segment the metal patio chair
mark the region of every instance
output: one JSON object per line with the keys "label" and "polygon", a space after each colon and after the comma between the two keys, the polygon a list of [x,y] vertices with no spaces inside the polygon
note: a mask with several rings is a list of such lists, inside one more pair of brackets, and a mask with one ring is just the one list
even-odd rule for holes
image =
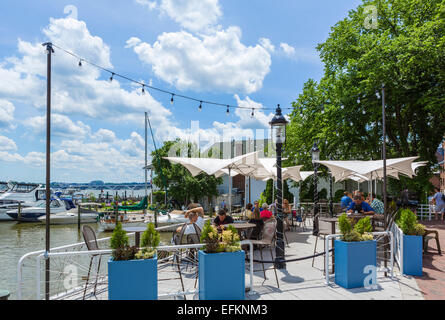
{"label": "metal patio chair", "polygon": [[[85,225],[82,229],[82,232],[85,244],[89,252],[90,251],[95,251],[100,250],[98,244],[97,245],[97,240],[95,232],[90,226]],[[96,296],[96,291],[98,278],[100,267],[101,259],[102,255],[98,254],[95,254],[91,256],[85,287],[85,288],[83,296],[83,300],[85,300],[86,292],[88,287],[90,276],[93,261],[95,257],[99,257],[98,260],[98,266],[96,272],[96,277],[94,285],[93,295]]]}

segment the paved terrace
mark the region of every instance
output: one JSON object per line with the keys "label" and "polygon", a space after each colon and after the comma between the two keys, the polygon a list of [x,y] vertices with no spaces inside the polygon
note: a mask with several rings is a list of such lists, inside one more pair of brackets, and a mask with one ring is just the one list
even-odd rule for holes
{"label": "paved terrace", "polygon": [[[277,287],[275,276],[270,263],[264,266],[270,269],[265,272],[268,279],[264,280],[261,264],[255,262],[254,285],[254,295],[247,294],[245,298],[253,300],[403,300],[424,299],[425,290],[421,289],[414,278],[400,275],[398,269],[395,270],[393,279],[384,276],[383,272],[379,272],[377,277],[378,285],[376,289],[359,288],[355,289],[345,289],[337,285],[332,280],[329,286],[326,285],[323,273],[324,257],[317,257],[313,268],[311,259],[288,263],[285,270],[277,270],[280,288]],[[286,248],[286,258],[290,259],[309,256],[313,253],[315,238],[310,230],[306,231],[299,230],[287,233],[289,244]],[[174,268],[166,267],[159,270],[158,279],[177,278],[159,282],[159,295],[181,291],[181,283]],[[185,291],[194,291],[196,269],[182,267]],[[107,299],[106,287],[102,287],[103,293],[99,295],[97,299]],[[264,260],[270,260],[270,250],[264,250]],[[246,264],[246,286],[250,284],[249,271]],[[187,300],[198,299],[197,294],[191,294],[187,296]],[[256,250],[254,258],[260,260],[260,253]],[[429,286],[429,279],[425,277],[425,285]],[[319,251],[324,246],[319,240]],[[423,289],[423,282],[419,284]],[[183,299],[182,295],[176,299]],[[431,272],[427,271],[430,276]]]}
{"label": "paved terrace", "polygon": [[427,222],[423,221],[422,223],[426,225],[428,229],[437,230],[439,233],[439,240],[442,251],[442,255],[437,254],[437,248],[435,240],[430,240],[429,245],[428,253],[423,255],[423,271],[424,275],[421,277],[416,277],[416,281],[425,299],[430,300],[445,300],[445,225],[445,221],[433,221]]}

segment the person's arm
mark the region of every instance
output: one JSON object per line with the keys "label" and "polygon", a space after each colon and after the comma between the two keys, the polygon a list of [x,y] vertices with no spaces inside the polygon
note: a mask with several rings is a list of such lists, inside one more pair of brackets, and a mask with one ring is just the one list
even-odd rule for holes
{"label": "person's arm", "polygon": [[351,202],[349,205],[348,209],[347,207],[347,212],[352,213],[353,211],[353,206],[354,202]]}
{"label": "person's arm", "polygon": [[199,216],[204,217],[204,209],[202,207],[198,207],[190,210],[188,210],[185,214],[186,219],[190,213],[194,212],[198,213]]}

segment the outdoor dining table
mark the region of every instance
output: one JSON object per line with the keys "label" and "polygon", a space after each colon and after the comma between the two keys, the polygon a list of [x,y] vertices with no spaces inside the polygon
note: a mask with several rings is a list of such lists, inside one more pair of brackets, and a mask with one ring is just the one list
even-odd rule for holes
{"label": "outdoor dining table", "polygon": [[228,224],[230,225],[237,229],[238,233],[241,239],[243,231],[244,232],[246,232],[256,227],[256,224],[252,223],[242,222],[243,223],[238,223]]}

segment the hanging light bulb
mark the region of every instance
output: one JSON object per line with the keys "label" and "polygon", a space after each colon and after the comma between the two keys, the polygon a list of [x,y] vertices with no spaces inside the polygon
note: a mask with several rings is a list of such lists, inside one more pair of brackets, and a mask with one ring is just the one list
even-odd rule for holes
{"label": "hanging light bulb", "polygon": [[142,85],[142,95],[145,95],[145,85]]}
{"label": "hanging light bulb", "polygon": [[229,105],[227,105],[227,108],[226,113],[228,117],[230,113]]}
{"label": "hanging light bulb", "polygon": [[254,116],[254,109],[252,109],[251,117],[253,118]]}
{"label": "hanging light bulb", "polygon": [[112,73],[112,74],[109,80],[111,81],[109,82],[112,82],[114,77],[115,73]]}
{"label": "hanging light bulb", "polygon": [[78,66],[79,64],[79,67],[82,67],[82,59],[80,59],[79,62]]}
{"label": "hanging light bulb", "polygon": [[172,94],[171,101],[172,106],[174,102],[174,94]]}
{"label": "hanging light bulb", "polygon": [[202,110],[202,101],[200,101],[200,104],[198,109],[200,113]]}

